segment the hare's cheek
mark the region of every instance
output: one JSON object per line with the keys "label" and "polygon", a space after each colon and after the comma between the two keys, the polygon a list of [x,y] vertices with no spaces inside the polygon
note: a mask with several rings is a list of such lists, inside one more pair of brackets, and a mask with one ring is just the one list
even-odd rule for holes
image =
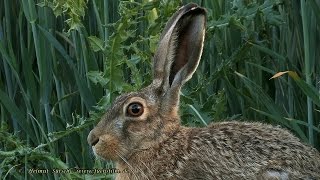
{"label": "hare's cheek", "polygon": [[115,160],[119,158],[118,154],[120,153],[119,143],[119,139],[116,138],[116,137],[108,135],[103,135],[102,137],[101,135],[99,142],[94,146],[94,150],[97,155],[107,160]]}

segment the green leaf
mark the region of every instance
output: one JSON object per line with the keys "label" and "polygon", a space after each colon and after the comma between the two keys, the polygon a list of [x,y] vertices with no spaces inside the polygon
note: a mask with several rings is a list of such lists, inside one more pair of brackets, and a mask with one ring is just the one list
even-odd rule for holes
{"label": "green leaf", "polygon": [[238,29],[242,31],[246,30],[246,27],[241,23],[239,19],[236,19],[236,17],[232,16],[229,21],[229,25],[234,27],[234,28]]}
{"label": "green leaf", "polygon": [[264,46],[259,45],[251,42],[249,42],[252,46],[258,50],[270,55],[271,56],[278,59],[282,61],[284,61],[287,59],[284,56]]}
{"label": "green leaf", "polygon": [[89,44],[93,51],[95,52],[102,51],[103,51],[104,53],[105,49],[103,46],[104,42],[100,39],[95,36],[89,36],[88,38]]}
{"label": "green leaf", "polygon": [[109,79],[103,76],[103,72],[95,71],[90,71],[92,72],[88,72],[87,75],[90,80],[94,83],[96,84],[100,84],[103,88],[104,87],[109,83]]}

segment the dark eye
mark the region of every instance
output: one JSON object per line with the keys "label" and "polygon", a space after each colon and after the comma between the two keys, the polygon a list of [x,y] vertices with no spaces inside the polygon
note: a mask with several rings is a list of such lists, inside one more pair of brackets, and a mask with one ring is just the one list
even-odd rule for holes
{"label": "dark eye", "polygon": [[144,111],[143,106],[139,103],[131,103],[127,108],[127,115],[135,117],[141,116]]}

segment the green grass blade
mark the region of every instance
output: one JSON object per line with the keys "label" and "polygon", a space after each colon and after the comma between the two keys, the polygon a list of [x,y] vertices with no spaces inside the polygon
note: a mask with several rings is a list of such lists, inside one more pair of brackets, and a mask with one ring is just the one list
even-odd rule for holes
{"label": "green grass blade", "polygon": [[[310,85],[311,85],[311,65],[310,38],[310,31],[309,26],[310,28],[310,23],[309,18],[311,17],[307,13],[307,12],[309,9],[307,5],[306,6],[305,1],[302,0],[301,3],[301,12],[303,28],[304,51],[305,64],[305,71],[306,83]],[[312,99],[308,97],[307,98],[307,112],[308,116],[309,132],[308,130],[309,138],[309,143],[313,145],[314,145],[314,135],[312,127],[314,122],[313,117],[313,110]]]}
{"label": "green grass blade", "polygon": [[83,80],[83,76],[80,75],[73,62],[73,61],[66,51],[65,51],[63,47],[51,34],[41,27],[39,27],[39,28],[44,35],[48,40],[63,57],[65,59],[72,70],[74,72],[72,72],[76,81],[80,94],[83,100],[86,105],[87,109],[92,109],[92,106],[96,103],[94,97],[86,85],[85,81]]}
{"label": "green grass blade", "polygon": [[0,101],[1,103],[12,116],[12,118],[17,119],[17,121],[20,126],[23,130],[26,135],[35,143],[39,142],[38,141],[36,138],[36,137],[33,130],[31,129],[30,124],[27,123],[27,121],[25,121],[26,117],[22,111],[20,111],[19,107],[17,107],[15,103],[11,100],[5,92],[0,89]]}

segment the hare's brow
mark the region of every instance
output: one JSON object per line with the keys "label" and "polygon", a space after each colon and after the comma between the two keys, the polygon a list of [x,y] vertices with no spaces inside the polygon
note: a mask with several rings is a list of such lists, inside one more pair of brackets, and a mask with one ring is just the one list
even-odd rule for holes
{"label": "hare's brow", "polygon": [[114,103],[122,103],[132,96],[133,93],[132,92],[130,93],[123,94],[117,97],[114,101]]}
{"label": "hare's brow", "polygon": [[110,109],[112,109],[122,106],[125,101],[131,97],[132,97],[132,93],[126,93],[128,94],[124,94],[117,97],[112,104],[112,107],[115,107]]}
{"label": "hare's brow", "polygon": [[119,108],[120,110],[122,106],[125,101],[129,98],[128,96],[124,94],[125,95],[118,96],[113,102],[111,106],[107,111],[107,119],[112,119],[117,116],[119,115]]}

